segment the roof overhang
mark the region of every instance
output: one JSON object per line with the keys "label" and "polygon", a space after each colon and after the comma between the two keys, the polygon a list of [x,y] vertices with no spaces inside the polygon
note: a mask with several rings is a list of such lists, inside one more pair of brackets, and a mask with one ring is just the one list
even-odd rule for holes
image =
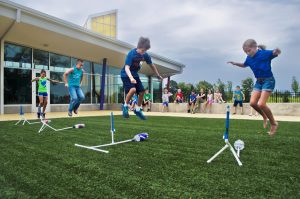
{"label": "roof overhang", "polygon": [[[119,40],[112,39],[90,31],[82,27],[54,17],[15,3],[8,1],[0,1],[0,37],[6,41],[56,53],[92,61],[98,63],[102,63],[103,58],[107,58],[109,65],[121,68],[123,67],[125,58],[130,49],[134,48],[134,46]],[[181,73],[185,66],[183,64],[150,52],[153,62],[157,67],[160,73],[166,76],[169,76]],[[148,75],[154,75],[150,67],[143,67],[141,73]]]}

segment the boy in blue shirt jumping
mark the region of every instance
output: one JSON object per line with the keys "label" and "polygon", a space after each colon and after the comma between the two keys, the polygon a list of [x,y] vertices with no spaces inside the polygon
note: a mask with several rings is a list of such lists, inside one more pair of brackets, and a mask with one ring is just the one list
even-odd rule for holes
{"label": "boy in blue shirt jumping", "polygon": [[138,72],[141,68],[141,62],[145,61],[148,64],[158,77],[160,80],[164,79],[160,75],[156,67],[152,62],[151,58],[146,51],[150,49],[150,41],[148,38],[140,37],[137,47],[131,50],[128,54],[126,58],[124,67],[121,71],[121,77],[125,91],[126,95],[125,101],[122,107],[123,115],[124,118],[129,118],[128,107],[129,102],[134,93],[137,93],[138,97],[138,102],[134,109],[134,113],[142,120],[147,120],[142,111],[141,107],[145,90],[139,77]]}

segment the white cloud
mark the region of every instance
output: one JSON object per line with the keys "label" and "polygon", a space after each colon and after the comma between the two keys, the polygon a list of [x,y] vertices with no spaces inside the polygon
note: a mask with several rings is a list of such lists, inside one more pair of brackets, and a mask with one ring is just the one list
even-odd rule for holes
{"label": "white cloud", "polygon": [[114,0],[109,1],[103,0],[91,0],[87,1],[73,0],[51,0],[46,2],[37,0],[13,0],[16,2],[77,24],[82,25],[89,14],[114,9],[119,9],[119,39],[135,44],[140,35],[144,35],[151,38],[152,47],[151,51],[184,63],[187,67],[182,75],[177,75],[175,79],[183,81],[196,82],[203,79],[213,82],[220,78],[225,81],[232,80],[235,84],[239,84],[240,80],[252,75],[251,71],[231,67],[226,64],[227,60],[243,61],[245,56],[241,49],[241,45],[245,39],[254,38],[260,43],[264,43],[270,48],[281,47],[283,54],[274,61],[273,71],[277,80],[277,88],[284,89],[290,89],[291,76],[296,75],[300,81],[300,69],[297,58],[300,51],[300,5],[298,0],[277,1],[267,0],[263,1],[253,0],[213,0],[209,1],[199,0],[190,0],[186,1],[178,0],[130,0],[126,1]]}

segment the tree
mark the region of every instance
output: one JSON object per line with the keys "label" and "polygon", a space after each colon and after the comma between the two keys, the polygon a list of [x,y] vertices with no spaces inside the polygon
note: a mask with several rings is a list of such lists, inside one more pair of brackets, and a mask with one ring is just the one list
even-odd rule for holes
{"label": "tree", "polygon": [[226,100],[227,99],[225,93],[225,83],[221,81],[220,77],[217,81],[216,86],[216,87],[222,95],[223,96],[223,100]]}
{"label": "tree", "polygon": [[227,92],[227,96],[226,94],[227,100],[227,101],[232,99],[233,93],[232,87],[233,85],[232,81],[227,81],[227,86],[226,84]]}
{"label": "tree", "polygon": [[211,91],[213,89],[213,85],[208,82],[204,80],[205,81],[199,81],[199,82],[196,86],[197,92],[201,91],[200,90],[200,89],[204,89],[204,91],[206,91],[210,89]]}
{"label": "tree", "polygon": [[252,78],[250,77],[247,78],[243,80],[242,81],[242,85],[243,91],[245,95],[245,102],[249,102],[250,101],[251,93],[253,89],[254,83]]}
{"label": "tree", "polygon": [[292,78],[292,86],[291,84],[292,89],[296,95],[297,91],[298,93],[299,87],[299,83],[294,75]]}
{"label": "tree", "polygon": [[178,83],[176,81],[172,80],[170,80],[170,92],[172,93],[176,92]]}

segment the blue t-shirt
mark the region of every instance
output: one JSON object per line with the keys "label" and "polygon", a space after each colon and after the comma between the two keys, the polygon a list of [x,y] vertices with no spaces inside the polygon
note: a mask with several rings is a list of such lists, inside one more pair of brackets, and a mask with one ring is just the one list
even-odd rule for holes
{"label": "blue t-shirt", "polygon": [[196,101],[196,94],[190,94],[189,98],[191,99],[189,100],[193,102]]}
{"label": "blue t-shirt", "polygon": [[278,56],[274,56],[272,50],[258,50],[254,56],[253,57],[249,56],[248,55],[244,63],[245,66],[249,66],[253,72],[256,78],[266,78],[274,76],[271,70],[271,60]]}
{"label": "blue t-shirt", "polygon": [[239,101],[243,101],[243,94],[241,90],[235,90],[233,94],[233,96],[234,100]]}
{"label": "blue t-shirt", "polygon": [[69,86],[75,86],[79,87],[80,85],[80,81],[83,73],[83,69],[82,68],[78,69],[77,70],[76,65],[73,66],[74,71],[69,74],[68,82]]}
{"label": "blue t-shirt", "polygon": [[121,77],[128,77],[126,73],[125,68],[126,65],[130,66],[130,70],[132,74],[133,77],[139,77],[138,72],[141,68],[141,63],[139,62],[146,61],[147,64],[152,64],[152,61],[150,56],[146,53],[142,55],[138,53],[137,52],[137,48],[135,48],[130,51],[129,52],[126,58],[124,67],[122,68],[121,73]]}

